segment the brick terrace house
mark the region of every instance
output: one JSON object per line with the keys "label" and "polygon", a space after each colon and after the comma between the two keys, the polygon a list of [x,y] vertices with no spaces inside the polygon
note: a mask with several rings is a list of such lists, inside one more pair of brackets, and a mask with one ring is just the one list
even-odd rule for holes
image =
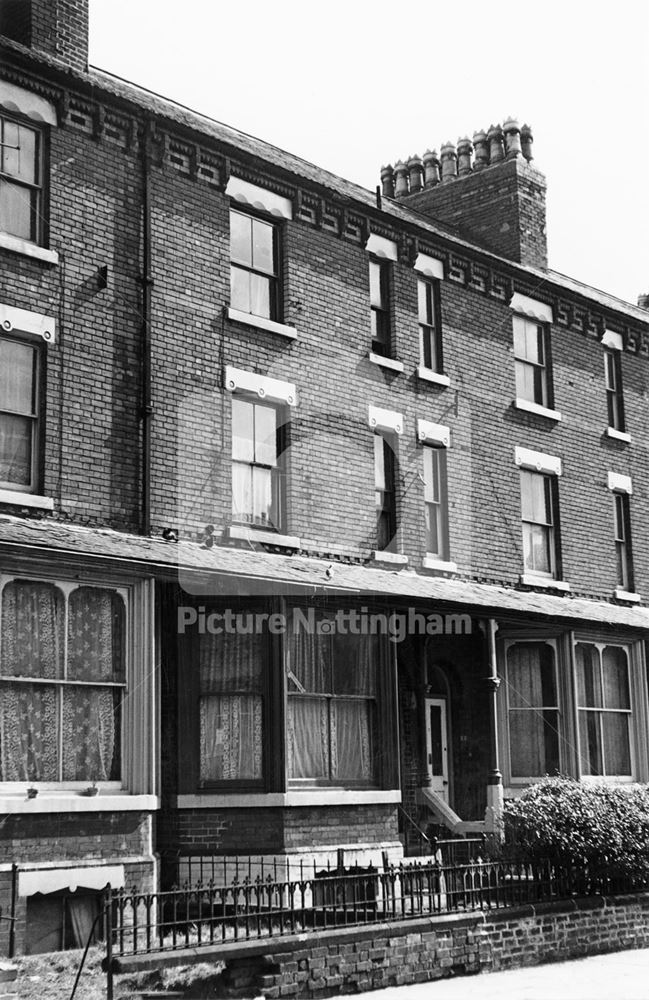
{"label": "brick terrace house", "polygon": [[[161,859],[174,854],[336,859],[363,864],[379,850],[398,860],[414,828],[433,822],[455,834],[494,829],[503,800],[547,772],[624,782],[649,779],[645,645],[649,621],[648,415],[649,313],[547,268],[543,176],[533,163],[531,131],[512,122],[382,171],[380,192],[369,192],[308,163],[87,65],[87,3],[81,0],[1,2],[0,6],[0,907],[16,915],[16,950],[49,950],[82,942],[105,884],[157,885]],[[0,920],[0,946],[7,949],[10,923]]]}

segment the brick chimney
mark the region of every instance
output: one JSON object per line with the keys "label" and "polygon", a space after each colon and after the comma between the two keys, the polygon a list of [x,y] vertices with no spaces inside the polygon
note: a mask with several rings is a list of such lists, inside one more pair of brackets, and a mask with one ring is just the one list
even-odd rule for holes
{"label": "brick chimney", "polygon": [[86,72],[88,67],[88,0],[0,0],[0,34],[28,47],[55,57],[75,70]]}
{"label": "brick chimney", "polygon": [[449,142],[441,147],[441,157],[428,150],[421,159],[416,156],[381,169],[383,196],[395,198],[406,206],[435,220],[451,224],[467,239],[499,255],[520,263],[547,269],[546,208],[546,183],[544,175],[532,164],[532,131],[526,124],[521,128],[516,120],[509,119],[502,125],[493,126],[486,132],[475,132],[472,142],[468,137],[458,140],[457,146]]}

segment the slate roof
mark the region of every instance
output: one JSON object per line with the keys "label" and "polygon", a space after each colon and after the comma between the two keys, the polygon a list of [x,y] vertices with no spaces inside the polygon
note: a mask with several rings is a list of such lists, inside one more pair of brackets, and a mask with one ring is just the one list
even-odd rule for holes
{"label": "slate roof", "polygon": [[190,589],[191,582],[200,578],[214,581],[214,588],[195,589],[199,593],[227,593],[230,580],[238,592],[242,580],[251,582],[251,592],[285,595],[300,594],[354,596],[369,600],[373,597],[393,598],[398,601],[433,602],[444,607],[453,606],[483,614],[524,614],[553,620],[649,629],[649,608],[617,605],[581,598],[517,590],[470,581],[417,574],[413,571],[384,569],[373,566],[348,565],[300,555],[282,555],[217,545],[208,549],[195,542],[170,543],[158,537],[150,538],[105,529],[75,526],[50,519],[27,520],[3,514],[0,518],[0,554],[47,556],[61,563],[67,558],[82,557],[89,567],[103,564],[108,560],[130,569],[134,575],[176,576]]}

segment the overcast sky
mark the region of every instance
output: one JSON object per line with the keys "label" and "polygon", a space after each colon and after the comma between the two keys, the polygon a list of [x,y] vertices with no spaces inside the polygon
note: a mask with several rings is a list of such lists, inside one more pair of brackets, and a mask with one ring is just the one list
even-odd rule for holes
{"label": "overcast sky", "polygon": [[379,183],[380,165],[434,148],[514,115],[533,126],[535,162],[548,179],[548,237],[550,267],[635,303],[639,292],[649,292],[649,132],[647,69],[649,42],[649,3],[645,0],[590,0],[546,0],[542,5],[510,0],[434,0],[405,3],[363,0],[330,0],[316,4],[295,0],[181,0],[90,0],[90,62],[102,68],[294,153],[372,190]]}

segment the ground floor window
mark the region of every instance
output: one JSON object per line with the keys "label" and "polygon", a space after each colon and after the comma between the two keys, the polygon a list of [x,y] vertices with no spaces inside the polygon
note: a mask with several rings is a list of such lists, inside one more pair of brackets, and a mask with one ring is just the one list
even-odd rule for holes
{"label": "ground floor window", "polygon": [[580,768],[583,776],[632,776],[630,727],[632,720],[628,657],[625,647],[587,643],[579,643],[575,646]]}
{"label": "ground floor window", "polygon": [[559,717],[555,652],[551,644],[540,642],[514,643],[508,648],[506,660],[509,743],[512,777],[518,778],[533,777],[558,773],[560,769],[559,744]]}

